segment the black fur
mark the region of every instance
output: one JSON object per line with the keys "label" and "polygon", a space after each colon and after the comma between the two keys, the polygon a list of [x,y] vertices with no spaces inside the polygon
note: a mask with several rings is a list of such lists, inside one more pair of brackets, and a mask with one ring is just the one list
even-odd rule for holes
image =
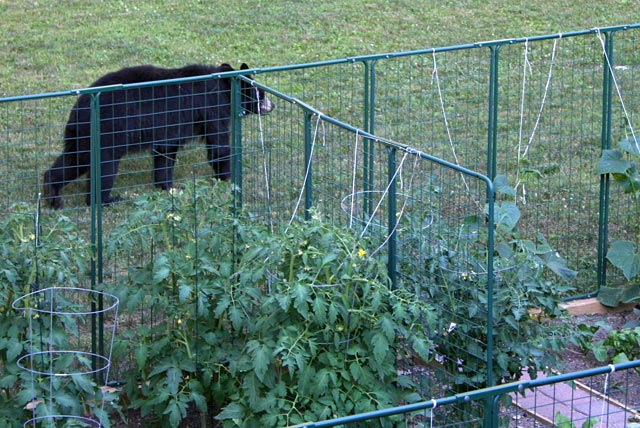
{"label": "black fur", "polygon": [[[101,203],[106,204],[118,200],[111,195],[120,160],[126,154],[149,150],[153,151],[154,167],[153,178],[155,186],[167,190],[173,186],[173,168],[178,150],[190,140],[203,138],[206,143],[209,162],[218,178],[227,180],[230,176],[230,160],[229,129],[231,110],[231,79],[225,78],[183,83],[174,83],[131,89],[123,89],[102,92],[99,96],[100,108]],[[64,150],[44,176],[44,195],[53,209],[63,208],[60,192],[66,184],[85,174],[90,175],[91,119],[91,95],[84,94],[79,97],[71,111],[64,133]],[[145,82],[205,75],[234,70],[229,64],[219,66],[191,65],[176,69],[166,69],[147,65],[122,69],[105,75],[90,86],[94,87]],[[273,105],[263,92],[242,81],[242,108],[249,113],[268,113],[273,109]],[[88,188],[87,193],[87,204],[91,202]],[[249,68],[244,63],[240,69]]]}

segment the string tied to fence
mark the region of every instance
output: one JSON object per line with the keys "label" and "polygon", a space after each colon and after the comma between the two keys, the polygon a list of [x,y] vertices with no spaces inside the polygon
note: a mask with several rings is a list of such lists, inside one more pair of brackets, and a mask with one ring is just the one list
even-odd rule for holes
{"label": "string tied to fence", "polygon": [[[257,111],[260,139],[262,154],[262,158],[264,179],[265,189],[267,201],[267,205],[270,229],[272,233],[274,229],[273,222],[273,217],[271,209],[271,203],[270,184],[268,170],[266,151],[264,132],[262,119],[261,108],[258,108]],[[258,90],[256,87],[256,99],[260,100]]]}
{"label": "string tied to fence", "polygon": [[354,207],[355,203],[354,199],[355,197],[357,161],[358,157],[359,130],[360,129],[356,129],[355,141],[354,150],[354,155],[352,177],[351,202],[350,206],[349,227],[350,229],[353,225]]}
{"label": "string tied to fence", "polygon": [[[558,39],[554,40],[549,67],[549,70],[543,94],[534,125],[524,149],[522,149],[524,126],[525,104],[527,80],[527,71],[531,75],[533,72],[533,67],[529,59],[529,40],[525,38],[524,59],[522,81],[522,86],[520,108],[520,118],[518,142],[518,163],[527,156],[536,135],[546,103],[550,89],[554,73],[554,69],[557,58],[558,42],[563,38],[561,33]],[[526,205],[526,189],[522,184],[522,201]],[[517,169],[516,190],[520,185],[520,180],[519,178],[520,168]]]}
{"label": "string tied to fence", "polygon": [[430,409],[430,428],[433,428],[434,418],[434,411],[437,406],[437,400],[434,398],[431,399],[432,405],[432,406]]}
{"label": "string tied to fence", "polygon": [[[611,374],[615,373],[616,369],[615,364],[608,364],[610,371],[606,374],[604,384],[603,393],[605,397],[609,395],[609,380]],[[603,422],[606,414],[606,409],[607,401],[606,399],[602,401],[600,420],[600,426],[603,427]]]}
{"label": "string tied to fence", "polygon": [[603,50],[604,57],[606,61],[607,67],[609,72],[622,108],[628,127],[629,127],[635,148],[640,153],[640,144],[636,136],[634,128],[632,124],[631,118],[627,110],[616,76],[614,72],[614,68],[607,51],[606,45],[599,28],[596,28],[595,31]]}
{"label": "string tied to fence", "polygon": [[287,232],[289,227],[293,224],[306,188],[309,179],[314,152],[315,147],[317,139],[318,132],[321,122],[323,127],[323,142],[325,133],[324,130],[324,122],[321,120],[324,114],[319,112],[317,116],[316,124],[313,136],[308,160],[307,161],[306,169],[303,182],[300,190],[298,198],[290,219],[289,223],[285,229],[285,233]]}
{"label": "string tied to fence", "polygon": [[[554,73],[554,69],[556,62],[558,42],[562,37],[561,33],[558,39],[554,40],[550,61],[549,70],[540,107],[536,119],[533,129],[526,145],[522,153],[522,157],[526,157],[530,148],[539,126],[542,114],[544,109]],[[522,139],[522,127],[524,108],[524,101],[526,78],[526,71],[523,77],[523,87],[521,109],[521,116],[520,139]],[[528,65],[530,74],[532,72],[532,66],[528,58],[528,40],[525,44],[525,71]]]}
{"label": "string tied to fence", "polygon": [[[411,176],[407,187],[405,187],[402,175],[403,166],[408,156],[414,153],[411,151],[404,151],[403,157],[395,171],[393,177],[389,182],[368,221],[360,236],[362,237],[371,223],[382,202],[387,194],[388,194],[391,186],[399,175],[401,183],[400,188],[408,194],[410,192],[415,174],[417,163],[420,158],[414,154],[414,163]],[[404,198],[402,206],[396,217],[396,221],[392,230],[388,234],[385,239],[375,250],[371,252],[370,257],[372,257],[386,245],[391,238],[391,237],[397,230],[401,219],[403,218],[406,207],[408,203],[409,198],[408,196]]]}
{"label": "string tied to fence", "polygon": [[[446,129],[448,141],[451,148],[453,157],[456,165],[460,167],[460,162],[457,154],[453,140],[451,131],[447,115],[439,76],[435,48],[432,53],[433,62],[432,81],[432,85],[435,79],[436,86],[438,93],[440,105],[443,117],[444,124]],[[462,180],[467,192],[471,191],[463,173],[461,175]]]}

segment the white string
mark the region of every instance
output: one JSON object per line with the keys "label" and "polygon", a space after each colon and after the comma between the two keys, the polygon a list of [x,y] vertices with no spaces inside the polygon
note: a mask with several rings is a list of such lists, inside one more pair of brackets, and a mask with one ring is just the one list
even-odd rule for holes
{"label": "white string", "polygon": [[[608,367],[610,368],[610,372],[606,374],[604,385],[604,389],[603,393],[605,397],[608,396],[609,384],[609,380],[610,374],[614,373],[616,369],[614,365],[609,363]],[[608,400],[604,399],[602,401],[600,421],[600,427],[602,427],[603,422],[605,418],[605,414],[607,401]]]}
{"label": "white string", "polygon": [[528,39],[525,39],[524,59],[522,81],[521,99],[520,108],[520,121],[519,125],[518,146],[518,159],[520,159],[521,146],[522,140],[524,118],[525,104],[526,87],[527,77],[527,69],[531,75],[532,73],[532,67],[530,62],[528,58]]}
{"label": "white string", "polygon": [[[526,157],[532,144],[539,126],[546,102],[553,76],[557,53],[557,43],[562,37],[561,33],[558,39],[554,40],[551,57],[548,75],[540,107],[535,121],[534,126],[523,151],[522,146],[524,127],[525,105],[525,101],[527,77],[527,71],[532,75],[532,65],[528,57],[528,39],[525,40],[524,61],[523,69],[522,86],[520,110],[520,121],[518,143],[518,165]],[[520,168],[518,168],[516,174],[516,189],[522,186],[522,193],[521,200],[526,205],[526,190],[523,184],[520,183]]]}
{"label": "white string", "polygon": [[[442,92],[440,82],[437,66],[436,55],[435,56],[435,49],[432,53],[433,61],[432,84],[434,79],[435,79],[437,87],[440,103],[443,118],[447,133],[449,143],[452,150],[453,157],[457,166],[460,166],[460,164],[454,144],[449,125],[447,116]],[[464,174],[461,173],[461,177],[467,191],[470,190],[466,180]]]}
{"label": "white string", "polygon": [[636,137],[634,129],[632,125],[631,119],[626,108],[617,80],[615,76],[613,67],[609,58],[606,48],[604,40],[599,29],[596,29],[596,33],[599,40],[603,49],[604,56],[606,60],[607,66],[611,75],[619,99],[626,119],[632,135],[636,150],[640,153],[640,145]]}
{"label": "white string", "polygon": [[352,181],[351,200],[349,228],[352,228],[353,220],[354,206],[354,202],[356,182],[357,157],[358,153],[359,131],[358,128],[356,131],[355,141],[354,156],[353,166]]}
{"label": "white string", "polygon": [[534,126],[533,130],[529,138],[528,142],[522,155],[523,159],[527,155],[530,147],[532,143],[536,132],[539,126],[542,113],[544,109],[547,97],[551,83],[553,75],[557,52],[557,42],[561,39],[562,35],[560,33],[560,39],[557,39],[554,41],[550,63],[549,72],[540,108]]}
{"label": "white string", "polygon": [[[258,119],[260,138],[262,153],[264,179],[267,201],[268,213],[270,229],[273,234],[274,229],[273,224],[273,218],[271,208],[270,181],[269,181],[267,160],[263,127],[261,110],[262,109],[258,108]],[[258,103],[259,101],[259,94],[257,94]],[[257,87],[255,91],[258,91]]]}
{"label": "white string", "polygon": [[361,239],[363,237],[374,218],[384,199],[388,193],[391,186],[398,174],[400,169],[401,169],[408,154],[406,151],[402,159],[393,176],[382,193],[382,195],[377,203],[364,228],[360,235]]}
{"label": "white string", "polygon": [[433,428],[434,418],[434,411],[437,406],[437,401],[434,399],[431,400],[431,401],[433,405],[430,409],[430,428]]}
{"label": "white string", "polygon": [[318,112],[317,118],[316,125],[312,141],[309,157],[304,178],[298,198],[290,220],[285,230],[285,234],[293,222],[300,205],[308,180],[310,174],[312,161],[316,142],[319,127],[323,114]]}
{"label": "white string", "polygon": [[[404,214],[405,209],[408,203],[409,198],[405,197],[402,207],[399,212],[393,229],[387,236],[385,240],[370,254],[371,258],[387,244],[391,237],[396,231]],[[415,155],[414,160],[414,165],[412,171],[409,187],[406,190],[401,184],[401,190],[407,193],[409,193],[411,189],[412,182],[415,175],[416,166],[420,157]],[[405,152],[402,160],[395,174],[393,180],[399,174],[401,174],[403,164],[407,157],[409,153]],[[375,209],[369,221],[370,222],[375,214],[375,210],[377,210],[381,203],[391,184],[391,181],[383,193],[383,195]],[[361,237],[363,236],[364,232],[363,230]]]}

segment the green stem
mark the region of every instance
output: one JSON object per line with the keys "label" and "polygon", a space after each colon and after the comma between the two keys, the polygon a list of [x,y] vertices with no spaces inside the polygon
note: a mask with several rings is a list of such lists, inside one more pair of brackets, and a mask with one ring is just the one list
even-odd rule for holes
{"label": "green stem", "polygon": [[289,283],[293,283],[294,277],[294,265],[295,255],[292,250],[291,255],[291,256],[289,268]]}
{"label": "green stem", "polygon": [[[632,197],[636,215],[635,218],[640,214],[640,198],[638,197],[638,193],[640,189],[634,189],[634,192],[632,193]],[[635,245],[636,251],[640,251],[639,244],[640,246],[640,223],[636,219],[635,224],[636,222]]]}
{"label": "green stem", "polygon": [[184,345],[187,353],[188,359],[191,360],[192,358],[192,352],[191,352],[189,343],[187,338],[183,331],[179,331],[179,336],[183,339],[178,339],[178,343],[180,343]]}

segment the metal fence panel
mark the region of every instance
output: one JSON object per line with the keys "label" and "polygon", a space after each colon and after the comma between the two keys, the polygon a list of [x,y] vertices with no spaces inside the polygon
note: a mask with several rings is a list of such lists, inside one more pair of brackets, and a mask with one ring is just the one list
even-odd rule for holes
{"label": "metal fence panel", "polygon": [[[492,346],[489,342],[493,325],[490,312],[492,287],[496,279],[492,273],[490,236],[493,222],[492,185],[486,177],[402,145],[380,138],[326,116],[300,101],[274,91],[272,97],[282,109],[256,122],[243,122],[243,134],[259,136],[258,141],[249,138],[243,146],[242,207],[277,228],[317,213],[334,223],[348,227],[376,244],[367,250],[370,255],[384,256],[388,261],[389,274],[395,286],[409,288],[430,304],[438,306],[442,311],[434,334],[440,342],[438,380],[416,374],[426,391],[443,384],[456,391],[493,383],[491,371]],[[477,307],[466,316],[460,307]],[[457,285],[466,274],[462,289]],[[479,272],[479,279],[473,278]]]}
{"label": "metal fence panel", "polygon": [[[490,427],[529,428],[553,426],[570,428],[591,426],[632,427],[639,421],[637,394],[629,394],[629,387],[637,389],[639,360],[574,373],[512,383],[477,391],[444,397],[418,403],[362,414],[357,414],[329,420],[305,423],[299,426],[311,428],[346,427],[414,427],[418,426],[441,427]],[[612,392],[613,384],[618,389],[618,393]]]}

